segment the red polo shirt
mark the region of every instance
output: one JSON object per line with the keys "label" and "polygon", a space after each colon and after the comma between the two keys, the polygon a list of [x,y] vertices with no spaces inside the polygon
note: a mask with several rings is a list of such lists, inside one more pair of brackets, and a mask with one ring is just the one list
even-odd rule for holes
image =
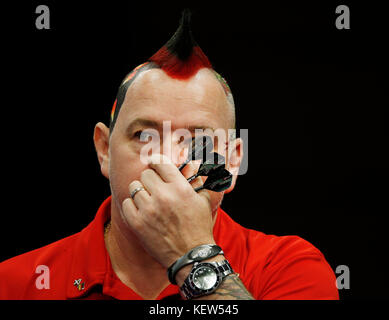
{"label": "red polo shirt", "polygon": [[[109,256],[105,248],[104,235],[104,225],[110,216],[111,196],[100,207],[94,220],[81,232],[43,247],[10,259],[0,263],[0,299],[126,299],[133,300],[142,298],[119,280],[112,268]],[[320,251],[308,242],[296,236],[275,236],[244,228],[232,220],[223,210],[219,208],[214,230],[214,237],[217,244],[221,246],[234,271],[238,273],[246,287],[256,299],[338,299],[338,291],[335,284],[335,275]],[[160,294],[157,299],[172,298],[179,298],[178,287],[170,284]],[[41,282],[44,275],[47,282]],[[46,268],[46,273],[42,273],[42,268]],[[46,283],[46,288],[38,284]]]}

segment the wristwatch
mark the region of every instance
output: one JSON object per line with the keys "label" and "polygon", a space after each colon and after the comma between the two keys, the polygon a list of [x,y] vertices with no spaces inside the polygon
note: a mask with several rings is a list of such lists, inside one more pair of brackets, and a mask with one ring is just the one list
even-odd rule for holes
{"label": "wristwatch", "polygon": [[181,293],[186,299],[190,299],[210,294],[216,290],[219,286],[225,277],[233,272],[233,271],[227,259],[222,261],[214,262],[195,262],[193,267],[189,275],[185,280],[183,284],[180,289]]}
{"label": "wristwatch", "polygon": [[208,259],[220,254],[224,256],[224,253],[220,247],[214,244],[206,244],[195,247],[191,250],[181,257],[169,267],[167,271],[169,280],[172,284],[177,285],[175,278],[177,272],[183,267],[190,264]]}

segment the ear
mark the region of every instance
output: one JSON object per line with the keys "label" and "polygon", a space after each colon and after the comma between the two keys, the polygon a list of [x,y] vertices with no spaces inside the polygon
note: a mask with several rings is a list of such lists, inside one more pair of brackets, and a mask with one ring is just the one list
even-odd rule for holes
{"label": "ear", "polygon": [[103,123],[100,122],[95,125],[94,134],[93,138],[96,151],[102,174],[107,178],[109,178],[109,151],[108,153],[109,147],[109,128]]}
{"label": "ear", "polygon": [[233,177],[231,185],[228,189],[224,191],[224,195],[230,192],[234,189],[239,172],[240,165],[241,165],[244,154],[243,147],[243,142],[241,138],[237,138],[229,143],[228,150],[228,157],[226,167],[231,173]]}

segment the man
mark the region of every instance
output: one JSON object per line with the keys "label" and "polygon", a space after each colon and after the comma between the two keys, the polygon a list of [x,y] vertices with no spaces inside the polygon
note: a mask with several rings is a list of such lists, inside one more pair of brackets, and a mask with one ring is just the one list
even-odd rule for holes
{"label": "man", "polygon": [[[320,251],[304,240],[296,236],[278,237],[243,228],[233,221],[220,207],[224,193],[194,189],[203,185],[205,178],[199,177],[190,182],[186,180],[199,170],[199,162],[189,162],[182,170],[178,169],[188,156],[188,150],[179,135],[164,135],[164,126],[167,121],[173,131],[185,128],[194,137],[196,129],[221,130],[225,132],[235,127],[235,111],[231,92],[224,79],[214,71],[208,59],[193,39],[189,26],[190,14],[184,11],[180,26],[170,41],[146,62],[133,70],[122,82],[112,110],[110,128],[99,122],[94,130],[94,141],[102,174],[109,179],[112,194],[101,206],[93,222],[79,233],[44,247],[8,260],[0,264],[0,298],[5,299],[264,299],[338,299],[334,274]],[[215,148],[225,157],[226,167],[234,176],[227,193],[234,188],[243,156],[240,139],[227,135],[228,139],[215,142]],[[146,145],[155,142],[154,147],[162,147],[163,151],[147,153],[143,158]]]}

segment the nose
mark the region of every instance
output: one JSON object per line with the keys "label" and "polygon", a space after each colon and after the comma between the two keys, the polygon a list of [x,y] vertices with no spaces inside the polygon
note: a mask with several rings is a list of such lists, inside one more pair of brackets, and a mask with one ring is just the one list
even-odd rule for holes
{"label": "nose", "polygon": [[172,143],[171,148],[171,150],[170,155],[168,150],[164,151],[164,155],[170,158],[174,164],[178,167],[188,158],[188,147],[185,147]]}
{"label": "nose", "polygon": [[[162,149],[163,151],[162,153],[166,156],[170,158],[173,163],[178,167],[187,159],[189,146],[185,146],[171,142],[165,141]],[[166,145],[169,144],[171,145]]]}

